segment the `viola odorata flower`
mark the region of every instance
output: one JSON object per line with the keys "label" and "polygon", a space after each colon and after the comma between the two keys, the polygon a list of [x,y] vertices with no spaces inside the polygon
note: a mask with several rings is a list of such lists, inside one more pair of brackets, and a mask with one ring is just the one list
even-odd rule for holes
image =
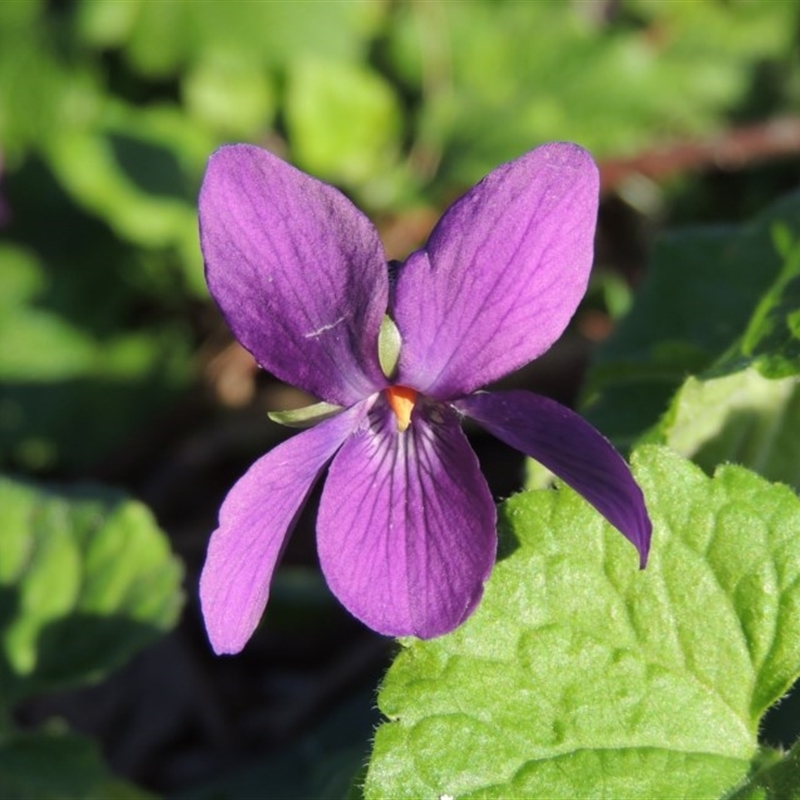
{"label": "viola odorata flower", "polygon": [[539,461],[575,489],[635,545],[644,567],[652,530],[641,492],[614,446],[579,416],[556,402],[525,391],[480,392],[480,388],[540,356],[560,337],[584,294],[591,268],[598,198],[598,172],[589,154],[575,144],[548,144],[496,169],[445,212],[425,246],[401,264],[388,264],[375,227],[343,194],[253,145],[224,146],[211,157],[200,195],[201,239],[209,288],[236,337],[264,369],[323,401],[292,418],[316,423],[258,459],[225,497],[199,585],[203,614],[212,645],[217,653],[237,653],[248,640],[264,611],[273,575],[290,531],[313,485],[330,463],[316,520],[320,565],[332,591],[353,615],[381,634],[430,638],[455,630],[476,608],[496,558],[496,507],[460,422],[469,417],[504,442]]}

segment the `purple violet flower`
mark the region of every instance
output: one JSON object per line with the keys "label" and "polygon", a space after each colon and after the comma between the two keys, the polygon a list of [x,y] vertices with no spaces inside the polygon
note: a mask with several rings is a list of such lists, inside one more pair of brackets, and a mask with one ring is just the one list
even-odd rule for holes
{"label": "purple violet flower", "polygon": [[381,634],[430,638],[452,631],[475,610],[496,557],[496,508],[477,460],[461,428],[461,417],[470,417],[501,440],[539,461],[581,494],[637,547],[644,568],[652,529],[641,492],[623,459],[608,441],[578,415],[552,400],[524,391],[481,392],[477,390],[542,355],[563,332],[584,293],[591,268],[598,197],[598,170],[588,153],[572,143],[547,144],[495,170],[446,211],[424,247],[398,266],[389,266],[375,227],[338,191],[252,145],[222,147],[210,159],[200,198],[200,228],[209,288],[237,338],[267,371],[325,401],[306,414],[321,421],[266,453],[231,489],[221,508],[219,526],[211,538],[199,589],[210,642],[217,653],[238,653],[252,634],[267,603],[271,580],[289,534],[314,483],[330,461],[317,519],[318,555],[330,589],[353,615]]}

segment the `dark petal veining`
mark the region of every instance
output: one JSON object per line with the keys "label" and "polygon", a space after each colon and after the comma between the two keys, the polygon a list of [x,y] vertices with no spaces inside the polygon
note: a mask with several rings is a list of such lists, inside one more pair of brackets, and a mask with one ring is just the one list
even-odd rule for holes
{"label": "dark petal veining", "polygon": [[372,629],[387,635],[431,638],[453,630],[469,616],[479,602],[496,555],[496,509],[477,460],[452,411],[415,412],[410,428],[399,434],[394,414],[382,403],[371,412],[371,429],[362,428],[346,441],[332,463],[322,496],[318,522],[318,548],[321,565],[330,587],[346,608]]}

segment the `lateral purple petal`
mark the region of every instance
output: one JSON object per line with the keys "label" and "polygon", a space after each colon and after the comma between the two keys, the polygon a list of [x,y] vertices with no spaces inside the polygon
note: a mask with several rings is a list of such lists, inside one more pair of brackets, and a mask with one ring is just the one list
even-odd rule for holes
{"label": "lateral purple petal", "polygon": [[494,170],[448,210],[434,230],[424,251],[416,252],[400,270],[394,300],[394,316],[403,339],[398,381],[440,399],[452,399],[470,392],[522,366],[545,352],[562,333],[585,291],[593,259],[593,244],[598,201],[598,171],[590,155],[577,145],[554,142]]}
{"label": "lateral purple petal", "polygon": [[265,150],[249,145],[229,145],[215,152],[210,159],[200,195],[200,230],[209,288],[236,337],[265,368],[283,380],[329,402],[347,406],[386,385],[377,357],[377,338],[388,300],[388,282],[385,253],[373,225],[346,197],[332,187],[306,175]]}
{"label": "lateral purple petal", "polygon": [[523,390],[491,393],[479,393],[458,401],[455,407],[502,441],[540,462],[589,501],[606,519],[632,542],[640,553],[640,568],[645,567],[649,551],[652,527],[641,490],[634,480],[627,464],[609,441],[576,413],[549,399]]}
{"label": "lateral purple petal", "polygon": [[313,484],[328,461],[364,415],[364,404],[359,404],[337,416],[291,438],[254,463],[228,494],[220,510],[218,529],[212,535],[200,581],[200,595],[202,611],[211,644],[217,654],[239,652],[251,636],[261,617],[268,599],[271,580],[288,536]]}
{"label": "lateral purple petal", "polygon": [[322,495],[317,527],[319,558],[328,584],[345,607],[368,626],[385,635],[430,638],[452,631],[472,613],[480,599],[496,555],[496,509],[476,459],[452,411],[442,423],[433,424],[416,413],[408,430],[399,434],[395,416],[382,402],[370,415],[370,430],[362,429],[345,443],[332,463]]}

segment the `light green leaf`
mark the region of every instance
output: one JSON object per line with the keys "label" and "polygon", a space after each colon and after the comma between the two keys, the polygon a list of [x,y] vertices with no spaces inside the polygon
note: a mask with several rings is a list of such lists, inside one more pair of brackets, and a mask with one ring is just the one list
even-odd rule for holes
{"label": "light green leaf", "polygon": [[1,4],[3,9],[0,19],[0,140],[3,144],[4,155],[10,154],[14,161],[28,148],[57,137],[77,125],[82,125],[94,116],[100,103],[102,89],[97,78],[82,60],[73,59],[69,63],[59,58],[52,27],[43,13],[39,19],[27,13],[9,21],[8,9],[24,9],[35,14],[44,7],[44,3],[14,2]]}
{"label": "light green leaf", "polygon": [[62,733],[25,733],[0,742],[0,797],[18,800],[116,800],[152,800],[153,795],[114,777],[104,763],[96,745],[85,737]]}
{"label": "light green leaf", "polygon": [[293,152],[298,162],[304,169],[333,181],[358,186],[381,179],[396,163],[402,119],[398,100],[391,86],[379,74],[359,65],[331,62],[308,58],[294,63],[290,71],[286,110]]}
{"label": "light green leaf", "polygon": [[82,5],[79,21],[85,38],[99,45],[120,44],[136,70],[149,76],[164,77],[178,73],[188,62],[202,58],[209,49],[220,48],[234,50],[274,67],[283,65],[294,58],[309,55],[332,60],[356,60],[365,56],[370,38],[383,21],[388,4],[383,0],[356,2],[349,0],[329,0],[314,4],[313,14],[305,3],[255,2],[248,0],[230,0],[223,4],[212,2],[187,3],[182,0],[129,0],[123,5],[134,6],[135,13],[120,14],[117,0],[93,0]]}
{"label": "light green leaf", "polygon": [[[665,237],[657,246],[647,276],[630,314],[622,321],[614,336],[600,350],[587,378],[586,416],[620,446],[628,446],[644,431],[656,423],[687,374],[717,376],[741,370],[751,362],[763,369],[773,357],[781,357],[781,368],[767,369],[772,376],[784,375],[797,340],[792,332],[791,302],[797,302],[794,276],[800,259],[786,243],[800,238],[800,195],[795,194],[781,200],[747,225],[706,227],[684,230]],[[781,327],[777,340],[774,333],[779,320]]]}
{"label": "light green leaf", "polygon": [[268,127],[275,112],[276,101],[275,90],[270,75],[258,59],[235,50],[219,49],[204,53],[202,58],[182,79],[183,94],[189,112],[201,122],[229,137],[258,139]]}
{"label": "light green leaf", "polygon": [[608,16],[592,3],[536,2],[442,2],[398,3],[386,47],[394,67],[425,100],[418,114],[419,135],[425,146],[444,155],[441,172],[468,185],[483,176],[502,159],[516,157],[536,143],[562,139],[578,141],[597,155],[634,153],[653,143],[654,132],[664,140],[706,133],[724,124],[725,113],[743,101],[751,90],[753,64],[784,60],[791,52],[797,5],[790,3],[723,3],[623,2]]}
{"label": "light green leaf", "polygon": [[482,603],[472,618],[454,633],[432,641],[409,641],[388,673],[378,702],[388,721],[378,730],[365,788],[365,798],[541,798],[719,798],[745,780],[759,756],[757,737],[760,718],[800,674],[800,501],[788,487],[770,484],[746,469],[722,466],[713,479],[665,448],[646,447],[634,454],[633,469],[646,495],[655,528],[649,568],[636,570],[636,552],[589,505],[568,488],[519,494],[501,506],[502,551]]}
{"label": "light green leaf", "polygon": [[727,461],[741,464],[772,480],[785,482],[800,488],[800,383],[796,377],[773,380],[764,377],[752,367],[727,376],[705,380],[694,377],[688,378],[675,396],[666,415],[645,438],[649,442],[666,444],[679,453],[693,460],[709,473],[719,464]]}
{"label": "light green leaf", "polygon": [[181,606],[181,568],[147,508],[108,489],[84,488],[66,492],[44,490],[3,478],[0,482],[0,530],[3,538],[0,559],[0,700],[7,705],[37,691],[98,680],[170,628],[175,622]]}

